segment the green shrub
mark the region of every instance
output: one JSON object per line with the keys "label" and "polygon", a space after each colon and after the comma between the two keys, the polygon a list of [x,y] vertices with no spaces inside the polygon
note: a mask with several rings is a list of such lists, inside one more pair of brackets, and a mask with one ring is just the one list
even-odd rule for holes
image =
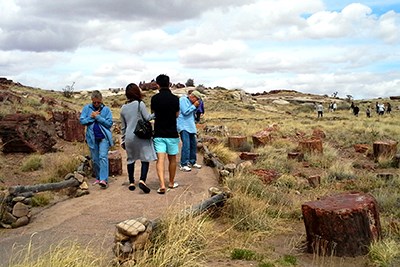
{"label": "green shrub", "polygon": [[42,159],[40,155],[31,155],[23,161],[21,168],[21,171],[25,172],[34,171],[38,170],[43,167]]}
{"label": "green shrub", "polygon": [[236,259],[241,260],[254,260],[256,255],[256,253],[250,250],[246,249],[240,249],[236,248],[232,250],[231,255],[231,259],[236,260]]}

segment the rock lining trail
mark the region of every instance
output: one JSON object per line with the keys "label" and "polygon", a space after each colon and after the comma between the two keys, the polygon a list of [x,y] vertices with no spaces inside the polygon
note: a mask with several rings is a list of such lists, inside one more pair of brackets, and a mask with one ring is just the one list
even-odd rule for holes
{"label": "rock lining trail", "polygon": [[[155,162],[150,163],[147,185],[151,188],[150,194],[145,194],[137,187],[135,191],[129,191],[127,186],[126,161],[126,153],[121,151],[123,158],[123,174],[115,177],[110,177],[109,187],[105,190],[91,184],[93,179],[89,180],[89,188],[90,194],[76,198],[67,198],[41,210],[40,212],[33,210],[33,215],[28,225],[14,229],[0,229],[0,266],[8,266],[10,257],[28,246],[31,240],[34,249],[40,253],[48,250],[50,245],[57,245],[64,241],[75,241],[85,248],[87,247],[113,258],[112,248],[116,224],[122,221],[142,216],[152,220],[162,217],[168,209],[180,210],[190,205],[194,205],[209,197],[208,190],[211,186],[219,186],[213,169],[205,166],[201,169],[194,169],[190,172],[182,172],[177,170],[175,181],[179,183],[179,188],[171,189],[164,195],[157,194],[158,184]],[[139,177],[140,167],[140,162],[136,162],[135,177]],[[202,162],[202,157],[199,153],[197,162]],[[168,175],[166,171],[166,180]]]}

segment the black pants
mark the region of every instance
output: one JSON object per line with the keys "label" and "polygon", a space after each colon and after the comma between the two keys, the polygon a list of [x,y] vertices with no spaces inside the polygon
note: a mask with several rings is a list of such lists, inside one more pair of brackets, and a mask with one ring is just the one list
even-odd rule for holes
{"label": "black pants", "polygon": [[[141,161],[141,169],[140,180],[141,180],[145,182],[146,181],[149,168],[149,162]],[[135,167],[135,163],[130,163],[132,164],[127,164],[127,168],[129,180],[130,183],[134,183],[135,182],[134,173]]]}

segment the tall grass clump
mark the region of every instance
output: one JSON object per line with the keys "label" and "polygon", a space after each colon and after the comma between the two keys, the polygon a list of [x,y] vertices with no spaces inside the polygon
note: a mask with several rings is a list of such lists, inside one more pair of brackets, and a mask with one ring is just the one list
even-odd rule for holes
{"label": "tall grass clump", "polygon": [[42,157],[39,155],[30,155],[32,156],[28,156],[22,163],[21,167],[21,171],[26,172],[34,171],[38,170],[43,167]]}
{"label": "tall grass clump", "polygon": [[47,252],[42,254],[38,253],[38,248],[34,248],[31,242],[29,243],[27,247],[19,251],[13,252],[12,257],[9,262],[9,267],[49,267],[47,266],[56,267],[63,267],[67,266],[74,267],[96,267],[105,265],[105,261],[100,255],[96,255],[88,248],[83,247],[75,242],[69,241],[64,241],[56,245],[52,245]]}
{"label": "tall grass clump", "polygon": [[291,160],[287,160],[287,150],[282,148],[278,149],[273,146],[265,146],[256,150],[260,155],[256,162],[254,166],[255,168],[266,169],[271,169],[276,171],[281,174],[285,173],[289,173],[294,169],[295,162]]}
{"label": "tall grass clump", "polygon": [[209,145],[209,150],[216,155],[219,160],[225,164],[231,163],[236,161],[237,157],[236,153],[232,151],[227,147],[222,144],[218,144],[216,145]]}
{"label": "tall grass clump", "polygon": [[353,167],[351,162],[345,162],[335,161],[330,167],[328,170],[328,181],[345,180],[352,179],[356,178]]}
{"label": "tall grass clump", "polygon": [[314,153],[306,153],[305,156],[305,160],[310,163],[311,166],[326,169],[330,168],[336,161],[338,157],[338,150],[332,146],[326,143],[323,147],[323,152],[322,154]]}
{"label": "tall grass clump", "polygon": [[68,173],[72,173],[77,170],[78,165],[79,167],[80,161],[78,158],[64,153],[64,154],[51,155],[47,157],[44,163],[45,171],[47,172],[47,176],[44,177],[42,182],[47,183],[58,182],[62,180]]}
{"label": "tall grass clump", "polygon": [[399,246],[400,248],[400,243],[394,240],[386,239],[387,240],[382,240],[374,243],[370,245],[369,253],[368,255],[372,263],[376,266],[383,267],[400,266],[400,253]]}
{"label": "tall grass clump", "polygon": [[173,212],[169,212],[171,215],[161,220],[158,226],[156,227],[155,232],[152,236],[152,246],[137,262],[135,266],[188,266],[203,266],[202,263],[206,254],[208,242],[210,242],[210,238],[206,235],[211,232],[211,226],[206,216],[195,216],[192,214],[185,214]]}

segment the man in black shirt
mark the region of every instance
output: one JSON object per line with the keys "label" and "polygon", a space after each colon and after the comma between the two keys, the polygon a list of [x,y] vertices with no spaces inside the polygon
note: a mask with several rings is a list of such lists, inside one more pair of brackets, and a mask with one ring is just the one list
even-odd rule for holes
{"label": "man in black shirt", "polygon": [[176,156],[179,150],[179,136],[177,130],[177,124],[176,120],[179,114],[179,98],[173,94],[169,88],[170,82],[169,77],[161,73],[156,79],[156,83],[160,86],[159,92],[151,98],[151,110],[155,113],[154,134],[154,144],[157,155],[157,163],[156,165],[157,173],[160,183],[160,188],[156,191],[160,194],[164,194],[166,190],[164,178],[164,164],[166,156],[168,156],[169,166],[169,180],[168,187],[172,189],[177,187],[179,185],[174,181],[175,177],[177,164]]}

